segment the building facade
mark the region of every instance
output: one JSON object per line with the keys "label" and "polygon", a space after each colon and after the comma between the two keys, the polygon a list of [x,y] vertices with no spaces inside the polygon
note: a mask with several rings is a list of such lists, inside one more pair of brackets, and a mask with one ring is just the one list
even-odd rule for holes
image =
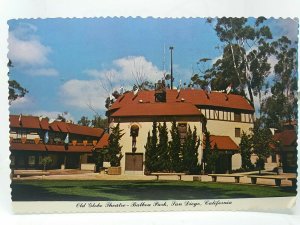
{"label": "building facade", "polygon": [[[110,107],[107,112],[110,127],[114,126],[118,123],[125,134],[121,140],[123,158],[121,164],[123,174],[144,174],[145,148],[148,133],[152,128],[153,121],[159,123],[166,122],[169,131],[170,130],[172,121],[176,121],[183,135],[189,125],[192,130],[195,125],[201,143],[198,151],[199,155],[199,163],[201,163],[203,148],[203,132],[207,129],[214,138],[215,143],[224,156],[223,158],[226,163],[218,170],[225,173],[241,167],[241,158],[237,147],[240,143],[240,136],[243,131],[247,133],[253,127],[254,117],[254,109],[244,97],[238,95],[215,92],[208,93],[202,90],[194,90],[190,89],[178,90],[173,90],[156,88],[156,90],[132,92],[127,92],[120,96]],[[138,135],[132,135],[135,129]],[[224,145],[224,140],[227,144]]]}
{"label": "building facade", "polygon": [[91,152],[104,135],[104,129],[87,127],[59,121],[48,122],[50,121],[46,118],[41,118],[33,116],[15,115],[10,115],[10,133],[11,169],[43,169],[43,158],[49,156],[52,162],[46,167],[49,169],[71,169],[94,170],[95,164]]}

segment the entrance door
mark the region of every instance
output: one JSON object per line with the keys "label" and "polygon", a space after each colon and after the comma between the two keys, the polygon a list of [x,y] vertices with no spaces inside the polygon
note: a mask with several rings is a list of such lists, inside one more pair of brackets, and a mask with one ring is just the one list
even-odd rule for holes
{"label": "entrance door", "polygon": [[125,156],[125,170],[128,171],[143,171],[143,154],[141,153],[126,153]]}

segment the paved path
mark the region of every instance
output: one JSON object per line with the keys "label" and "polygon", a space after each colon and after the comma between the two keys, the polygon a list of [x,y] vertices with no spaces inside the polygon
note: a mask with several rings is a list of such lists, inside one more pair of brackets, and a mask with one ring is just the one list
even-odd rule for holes
{"label": "paved path", "polygon": [[[51,175],[42,177],[43,176],[38,176],[22,177],[17,180],[156,180],[156,176],[134,175],[111,175],[95,173],[86,171],[82,172],[70,171],[60,171],[62,172],[57,171],[53,172],[52,170]],[[274,185],[274,180],[266,179],[257,179],[257,185]],[[218,177],[218,182],[230,183],[234,183],[234,177]],[[251,184],[251,179],[247,177],[248,173],[244,175],[246,176],[240,178],[240,183]],[[199,176],[202,182],[211,182],[212,178],[206,175],[196,175]],[[178,180],[177,176],[161,176],[159,180]],[[194,175],[183,175],[182,178],[183,181],[193,181]],[[283,180],[281,186],[291,186],[291,181],[287,180]],[[296,177],[296,174],[287,173],[280,175],[288,178],[292,177]]]}

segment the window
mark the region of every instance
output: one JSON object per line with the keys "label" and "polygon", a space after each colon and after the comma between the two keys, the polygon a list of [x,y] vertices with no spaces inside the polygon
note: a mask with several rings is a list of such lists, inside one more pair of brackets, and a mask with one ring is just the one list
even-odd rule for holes
{"label": "window", "polygon": [[241,135],[241,129],[239,128],[235,128],[235,137],[240,137]]}
{"label": "window", "polygon": [[27,137],[27,135],[26,131],[22,130],[18,130],[17,133],[17,138],[19,139],[23,137]]}
{"label": "window", "polygon": [[35,165],[35,156],[29,156],[28,159],[28,165],[32,165],[30,166]]}
{"label": "window", "polygon": [[185,140],[187,133],[187,123],[178,123],[178,128],[180,139],[180,143],[183,144]]}
{"label": "window", "polygon": [[234,121],[237,122],[241,122],[241,113],[236,113],[235,111],[234,116]]}

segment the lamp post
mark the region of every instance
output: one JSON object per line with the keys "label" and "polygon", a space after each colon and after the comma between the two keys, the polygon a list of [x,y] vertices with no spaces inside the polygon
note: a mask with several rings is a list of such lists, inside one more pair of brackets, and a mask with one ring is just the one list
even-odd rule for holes
{"label": "lamp post", "polygon": [[169,49],[170,49],[171,61],[171,91],[173,88],[173,51],[174,47],[172,46],[170,46]]}

